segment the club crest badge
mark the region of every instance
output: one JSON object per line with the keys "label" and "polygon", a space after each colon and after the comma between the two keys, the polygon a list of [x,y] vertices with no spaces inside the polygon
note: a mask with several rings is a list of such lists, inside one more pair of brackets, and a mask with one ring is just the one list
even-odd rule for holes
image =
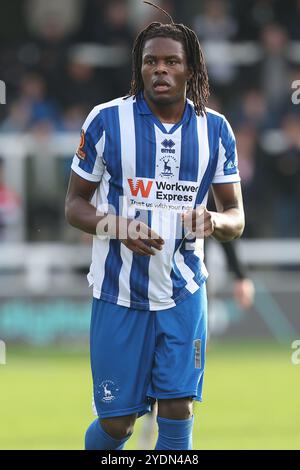
{"label": "club crest badge", "polygon": [[108,404],[115,400],[117,397],[119,390],[119,389],[113,381],[109,380],[103,380],[97,389],[97,393],[103,403],[107,403]]}

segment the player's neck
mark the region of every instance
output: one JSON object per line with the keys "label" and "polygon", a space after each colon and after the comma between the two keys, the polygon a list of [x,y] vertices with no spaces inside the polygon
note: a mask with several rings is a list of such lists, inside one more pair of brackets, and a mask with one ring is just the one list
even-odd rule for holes
{"label": "player's neck", "polygon": [[152,112],[161,122],[166,123],[175,124],[181,121],[185,108],[185,97],[181,101],[173,104],[159,104],[155,103],[151,100],[145,95],[145,99],[149,107]]}

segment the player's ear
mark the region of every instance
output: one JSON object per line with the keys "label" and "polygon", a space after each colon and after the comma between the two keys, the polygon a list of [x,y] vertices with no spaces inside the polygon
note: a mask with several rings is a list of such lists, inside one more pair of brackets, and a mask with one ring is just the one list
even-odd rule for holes
{"label": "player's ear", "polygon": [[188,85],[191,80],[193,76],[193,70],[189,68],[187,74],[187,81]]}
{"label": "player's ear", "polygon": [[189,92],[191,88],[191,84],[193,73],[191,69],[188,69],[187,79],[186,84],[187,88],[187,92]]}

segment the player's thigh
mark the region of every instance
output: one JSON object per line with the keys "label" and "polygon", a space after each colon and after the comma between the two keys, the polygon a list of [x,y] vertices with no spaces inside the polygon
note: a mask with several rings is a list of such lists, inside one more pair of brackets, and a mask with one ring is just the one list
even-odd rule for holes
{"label": "player's thigh", "polygon": [[155,342],[154,325],[154,318],[152,313],[147,311],[139,311],[123,307],[100,300],[94,298],[92,314],[90,337],[91,364],[93,380],[94,401],[99,418],[110,418],[116,416],[126,416],[136,413],[148,412],[149,406],[146,402],[146,389],[151,376],[151,369],[153,358]]}
{"label": "player's thigh", "polygon": [[156,336],[155,363],[153,368],[151,388],[149,392],[149,396],[159,399],[167,399],[191,397],[201,401],[202,397],[202,389],[204,369],[207,331],[207,304],[206,287],[204,283],[194,294],[189,296],[183,301],[168,311],[161,311],[157,312],[156,321]]}

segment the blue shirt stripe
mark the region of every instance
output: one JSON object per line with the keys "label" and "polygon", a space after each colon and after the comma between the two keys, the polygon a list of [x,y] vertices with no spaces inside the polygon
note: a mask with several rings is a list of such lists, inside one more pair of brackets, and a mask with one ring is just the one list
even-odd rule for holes
{"label": "blue shirt stripe", "polygon": [[237,174],[236,148],[236,144],[234,136],[226,121],[224,119],[221,129],[221,141],[223,146],[225,150],[225,156],[226,160],[223,169],[224,175],[228,175]]}
{"label": "blue shirt stripe", "polygon": [[81,169],[91,174],[93,173],[97,155],[97,152],[95,147],[98,142],[102,138],[104,130],[102,118],[99,112],[91,122],[85,132],[85,139],[83,148],[81,149],[86,155],[85,159],[80,159],[79,166]]}
{"label": "blue shirt stripe", "polygon": [[136,177],[155,178],[156,150],[156,141],[154,125],[152,120],[138,113],[137,104],[138,103],[134,103],[134,117],[135,129],[136,151]]}
{"label": "blue shirt stripe", "polygon": [[[135,308],[141,306],[142,303],[145,309],[150,310],[149,300],[147,295],[148,291],[149,279],[149,270],[150,256],[141,256],[133,253],[132,265],[130,275],[130,304],[131,308]],[[144,210],[138,210],[135,218],[149,226],[151,226],[151,219],[152,215],[150,211]]]}
{"label": "blue shirt stripe", "polygon": [[181,158],[179,174],[179,180],[184,181],[197,181],[199,162],[199,145],[198,141],[197,120],[195,113],[191,113],[191,116],[189,120],[183,124],[182,128],[181,145]]}
{"label": "blue shirt stripe", "polygon": [[207,127],[208,131],[209,153],[209,160],[208,165],[200,185],[197,196],[195,205],[198,205],[202,203],[204,198],[208,191],[213,179],[214,175],[216,171],[218,160],[219,144],[220,126],[222,122],[222,118],[219,116],[211,113],[207,113]]}

